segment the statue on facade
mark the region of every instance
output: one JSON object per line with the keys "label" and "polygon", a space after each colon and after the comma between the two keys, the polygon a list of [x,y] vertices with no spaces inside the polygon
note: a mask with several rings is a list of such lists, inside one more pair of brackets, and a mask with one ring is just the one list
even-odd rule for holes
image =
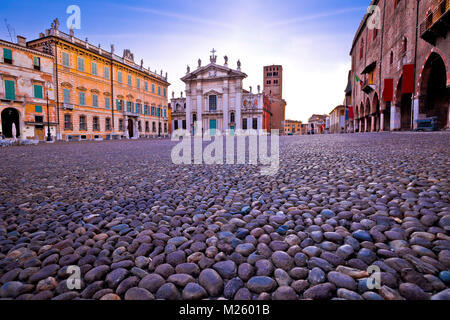
{"label": "statue on facade", "polygon": [[228,65],[228,58],[225,54],[224,58],[225,62],[225,65]]}
{"label": "statue on facade", "polygon": [[113,54],[115,49],[115,48],[114,44],[111,44],[111,54]]}
{"label": "statue on facade", "polygon": [[142,69],[143,67],[144,62],[142,58],[141,60],[141,64],[140,65]]}
{"label": "statue on facade", "polygon": [[176,98],[175,97],[175,93],[176,92],[172,91],[172,99]]}
{"label": "statue on facade", "polygon": [[59,25],[60,25],[58,18],[57,18],[53,20],[51,27],[52,29],[57,30],[59,29]]}
{"label": "statue on facade", "polygon": [[198,68],[201,68],[201,59],[198,59]]}
{"label": "statue on facade", "polygon": [[190,68],[188,64],[187,69],[187,73],[190,73]]}
{"label": "statue on facade", "polygon": [[241,63],[239,59],[237,62],[237,67],[239,71],[241,68]]}

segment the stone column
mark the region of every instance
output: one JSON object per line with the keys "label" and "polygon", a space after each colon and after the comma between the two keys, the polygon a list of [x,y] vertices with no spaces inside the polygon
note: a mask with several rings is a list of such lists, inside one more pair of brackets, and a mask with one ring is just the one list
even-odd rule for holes
{"label": "stone column", "polygon": [[384,130],[384,111],[381,111],[380,114],[380,132],[383,132]]}
{"label": "stone column", "polygon": [[376,120],[375,116],[371,115],[370,118],[371,116],[371,127],[370,131],[373,132],[377,131],[376,130],[376,125],[375,120]]}
{"label": "stone column", "polygon": [[260,133],[262,132],[263,126],[263,121],[262,117],[263,118],[261,114],[259,117],[258,115],[258,121],[257,126],[258,124],[257,132]]}
{"label": "stone column", "polygon": [[223,106],[223,124],[222,128],[223,134],[226,134],[228,129],[229,129],[229,107],[228,80],[224,80],[223,87],[223,96],[222,100]]}
{"label": "stone column", "polygon": [[368,132],[368,127],[367,129],[368,123],[367,118],[368,120],[367,116],[365,117],[364,118],[364,132]]}
{"label": "stone column", "polygon": [[[191,132],[192,133],[190,126],[191,122],[192,110],[191,93],[191,89],[189,84],[187,84],[186,87],[186,117],[185,115],[186,123],[186,130]],[[180,119],[181,123],[181,126],[179,126],[179,129],[182,129],[182,122]],[[180,107],[183,108],[183,106]]]}
{"label": "stone column", "polygon": [[394,104],[392,104],[391,107],[391,131],[397,130],[400,129],[401,125],[401,118],[400,107],[398,107]]}
{"label": "stone column", "polygon": [[419,120],[420,117],[419,112],[419,98],[417,97],[415,97],[412,102],[413,120],[413,129],[417,129],[417,122],[415,121]]}
{"label": "stone column", "polygon": [[203,118],[202,120],[203,105],[202,94],[201,85],[199,82],[197,85],[196,96],[197,94],[197,120],[201,125],[203,132],[205,132],[204,128],[203,127]]}
{"label": "stone column", "polygon": [[242,100],[242,84],[241,79],[238,79],[236,83],[235,91],[236,90],[235,96],[236,98],[235,103],[236,113],[235,117],[236,125],[236,130],[242,130],[242,116],[241,112]]}

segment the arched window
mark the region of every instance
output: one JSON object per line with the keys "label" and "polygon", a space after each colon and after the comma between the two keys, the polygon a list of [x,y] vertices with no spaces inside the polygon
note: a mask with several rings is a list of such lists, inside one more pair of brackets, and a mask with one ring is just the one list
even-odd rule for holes
{"label": "arched window", "polygon": [[394,55],[393,51],[391,51],[390,56],[390,65],[393,65],[394,59]]}

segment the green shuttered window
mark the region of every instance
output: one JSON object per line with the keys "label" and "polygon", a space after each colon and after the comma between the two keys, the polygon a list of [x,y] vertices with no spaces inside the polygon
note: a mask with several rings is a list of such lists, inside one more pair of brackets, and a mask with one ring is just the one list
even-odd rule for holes
{"label": "green shuttered window", "polygon": [[38,113],[42,113],[43,112],[42,107],[43,106],[35,106],[35,112]]}
{"label": "green shuttered window", "polygon": [[43,87],[40,85],[34,85],[34,97],[38,99],[43,99]]}
{"label": "green shuttered window", "polygon": [[69,54],[65,52],[63,52],[62,55],[62,62],[63,66],[70,67],[69,56]]}
{"label": "green shuttered window", "polygon": [[63,90],[64,94],[64,103],[70,104],[71,99],[70,98],[70,91],[69,89],[65,89]]}
{"label": "green shuttered window", "polygon": [[3,51],[4,61],[7,62],[12,62],[12,50],[4,48]]}
{"label": "green shuttered window", "polygon": [[15,82],[11,80],[6,80],[4,81],[5,85],[5,98],[8,100],[15,100]]}

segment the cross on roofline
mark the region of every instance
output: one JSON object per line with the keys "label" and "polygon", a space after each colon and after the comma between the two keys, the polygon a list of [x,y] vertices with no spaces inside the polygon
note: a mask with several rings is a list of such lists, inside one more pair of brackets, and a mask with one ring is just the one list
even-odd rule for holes
{"label": "cross on roofline", "polygon": [[218,52],[213,48],[211,52],[213,56],[214,57],[215,57],[215,53]]}

